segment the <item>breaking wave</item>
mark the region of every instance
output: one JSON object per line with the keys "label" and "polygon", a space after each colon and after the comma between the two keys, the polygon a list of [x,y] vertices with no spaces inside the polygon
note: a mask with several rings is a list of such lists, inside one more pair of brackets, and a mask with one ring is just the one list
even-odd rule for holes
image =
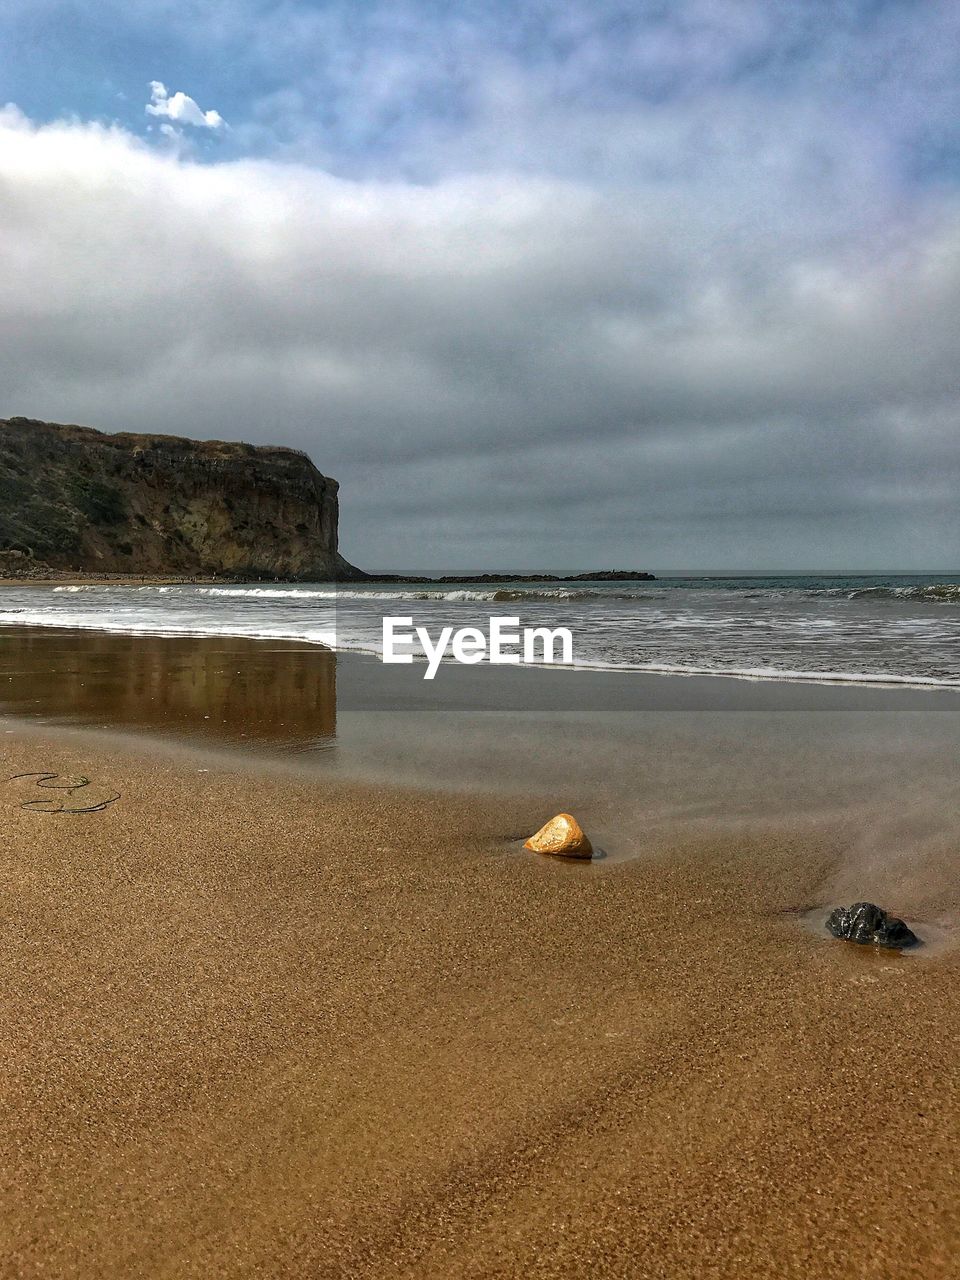
{"label": "breaking wave", "polygon": [[[504,603],[525,601],[650,600],[662,597],[649,592],[562,588],[485,588],[429,587],[367,588],[350,586],[334,587],[201,586],[189,584],[136,587],[135,591],[162,594],[175,593],[224,598],[262,600],[387,601],[391,600]],[[98,592],[111,589],[95,584],[54,587],[57,592]]]}
{"label": "breaking wave", "polygon": [[60,584],[49,594],[39,586],[5,587],[0,596],[0,625],[68,627],[147,634],[218,635],[335,644],[339,648],[378,653],[383,615],[410,615],[436,635],[440,627],[481,626],[496,615],[522,615],[524,625],[569,627],[574,638],[575,666],[681,675],[727,676],[750,679],[960,688],[960,576],[890,574],[661,579],[652,584],[565,581],[282,583],[264,581],[113,585],[108,583]]}
{"label": "breaking wave", "polygon": [[954,604],[960,604],[960,583],[938,583],[934,584],[899,586],[876,586],[856,588],[846,593],[847,599],[900,600]]}
{"label": "breaking wave", "polygon": [[[301,598],[350,601],[405,600],[431,600],[453,602],[518,602],[526,600],[578,601],[595,600],[645,600],[658,598],[647,592],[637,592],[558,588],[453,588],[425,586],[421,588],[369,589],[346,586],[339,588],[318,589],[241,587],[195,587],[198,594],[229,597],[271,599],[292,599]],[[170,590],[162,586],[159,591]]]}

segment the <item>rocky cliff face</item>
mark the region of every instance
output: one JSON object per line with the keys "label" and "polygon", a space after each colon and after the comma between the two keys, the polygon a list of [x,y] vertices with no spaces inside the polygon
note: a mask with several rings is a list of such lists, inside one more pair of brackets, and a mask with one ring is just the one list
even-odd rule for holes
{"label": "rocky cliff face", "polygon": [[338,484],[320,473],[306,455],[292,449],[154,435],[106,434],[89,428],[14,418],[0,421],[0,551],[20,551],[55,568],[89,572],[333,580],[362,576],[337,554]]}

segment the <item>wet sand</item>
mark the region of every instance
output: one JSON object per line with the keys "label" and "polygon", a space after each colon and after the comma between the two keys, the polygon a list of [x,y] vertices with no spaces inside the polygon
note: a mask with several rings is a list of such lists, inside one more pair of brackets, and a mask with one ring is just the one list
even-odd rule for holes
{"label": "wet sand", "polygon": [[335,655],[326,648],[284,641],[254,641],[228,637],[139,635],[47,627],[0,627],[0,712],[52,723],[134,731],[163,737],[278,749],[333,739],[336,735],[337,696]]}
{"label": "wet sand", "polygon": [[[691,1276],[953,1276],[960,1245],[960,876],[960,701],[952,691],[846,689],[716,680],[447,667],[430,688],[415,671],[289,643],[10,628],[0,629],[0,716],[1,775],[46,771],[91,779],[77,790],[38,789],[36,778],[0,782],[2,1117],[0,1275],[76,1277]],[[879,954],[829,940],[812,925],[826,906],[868,896],[905,915],[929,944],[916,955]],[[607,857],[575,866],[520,852],[519,841],[558,808],[573,808]]]}
{"label": "wet sand", "polygon": [[[54,813],[19,806],[40,796],[33,779],[0,784],[3,1200],[0,1267],[10,1277],[350,1277],[569,1276],[668,1277],[951,1276],[960,1252],[960,955],[950,945],[913,956],[879,954],[816,936],[797,915],[846,874],[847,841],[831,827],[688,832],[659,824],[640,857],[575,866],[518,852],[516,841],[545,818],[541,791],[429,792],[273,771],[196,752],[166,755],[82,733],[6,725],[3,776],[35,769],[91,778],[67,803],[121,798],[96,813]],[[956,910],[949,883],[949,841],[940,850],[940,908]]]}

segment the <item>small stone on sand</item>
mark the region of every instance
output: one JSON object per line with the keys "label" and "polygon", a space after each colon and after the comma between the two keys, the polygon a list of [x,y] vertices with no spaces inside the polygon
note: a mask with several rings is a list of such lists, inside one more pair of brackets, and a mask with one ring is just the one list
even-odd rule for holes
{"label": "small stone on sand", "polygon": [[860,944],[873,944],[891,949],[903,949],[918,945],[919,939],[902,919],[892,916],[874,904],[860,901],[848,908],[838,907],[832,911],[826,922],[826,928],[834,937]]}
{"label": "small stone on sand", "polygon": [[582,859],[590,859],[593,854],[593,849],[590,841],[574,817],[566,813],[560,813],[547,822],[537,833],[525,841],[524,847],[535,852],[557,856]]}

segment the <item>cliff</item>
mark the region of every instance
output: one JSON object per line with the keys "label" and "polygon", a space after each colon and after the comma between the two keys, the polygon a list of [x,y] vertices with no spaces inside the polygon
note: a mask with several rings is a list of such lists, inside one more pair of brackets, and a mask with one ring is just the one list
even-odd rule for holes
{"label": "cliff", "polygon": [[362,575],[338,555],[338,482],[321,474],[306,455],[293,449],[155,435],[107,434],[85,427],[14,418],[0,421],[0,551],[19,551],[50,567],[88,573],[197,576],[268,577],[297,580],[351,579]]}

